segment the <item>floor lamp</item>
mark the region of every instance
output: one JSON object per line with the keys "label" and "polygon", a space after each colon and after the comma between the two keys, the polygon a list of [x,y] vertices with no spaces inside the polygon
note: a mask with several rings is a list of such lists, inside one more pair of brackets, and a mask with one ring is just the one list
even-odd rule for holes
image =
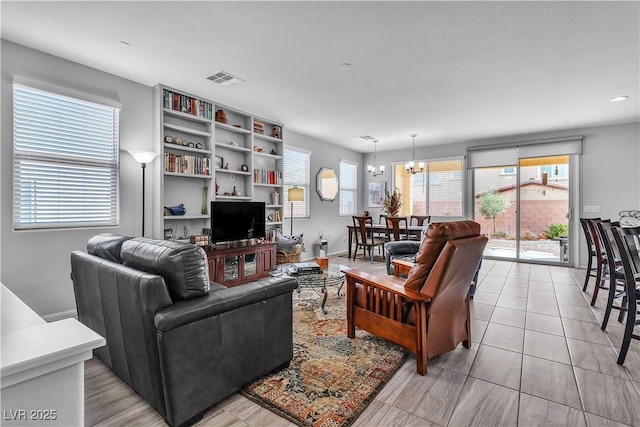
{"label": "floor lamp", "polygon": [[158,153],[146,151],[138,150],[128,150],[129,154],[141,165],[142,171],[142,238],[145,234],[145,173],[146,165],[154,160],[158,155]]}
{"label": "floor lamp", "polygon": [[291,204],[290,214],[291,216],[291,234],[293,237],[293,217],[294,219],[293,210],[293,202],[300,201],[304,201],[304,189],[295,186],[288,189],[288,200]]}

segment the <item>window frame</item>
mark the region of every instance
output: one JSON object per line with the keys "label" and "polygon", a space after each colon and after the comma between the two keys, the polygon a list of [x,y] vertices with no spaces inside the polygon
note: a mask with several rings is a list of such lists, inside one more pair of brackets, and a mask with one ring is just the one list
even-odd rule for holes
{"label": "window frame", "polygon": [[[283,218],[291,219],[291,204],[288,200],[288,189],[296,186],[304,190],[304,210],[303,214],[294,214],[292,219],[299,219],[310,218],[310,163],[311,151],[289,146],[283,148]],[[291,171],[287,170],[288,163],[287,159],[289,151],[294,151],[299,155],[304,157],[306,171],[301,172],[307,176],[303,179],[291,181]],[[294,212],[300,209],[295,208],[300,205],[301,202],[293,202],[297,204],[293,208]]]}
{"label": "window frame", "polygon": [[[339,166],[340,170],[339,181],[339,204],[338,208],[339,210],[338,214],[342,217],[349,217],[358,214],[358,164],[347,160],[340,159]],[[354,194],[352,199],[354,202],[353,212],[343,213],[342,209],[343,205],[343,198],[342,191]],[[353,167],[354,187],[350,188],[345,186],[345,181],[343,178],[343,172],[342,170],[343,164],[348,167]]]}
{"label": "window frame", "polygon": [[[460,220],[466,218],[466,208],[467,202],[465,194],[466,173],[465,156],[452,157],[429,159],[416,160],[416,162],[424,162],[425,167],[423,172],[418,172],[418,174],[424,174],[425,196],[425,214],[434,217],[453,219]],[[460,174],[459,177],[453,178],[451,181],[455,180],[460,182],[460,215],[443,215],[431,213],[429,208],[432,191],[430,186],[438,184],[431,182],[430,172],[433,164],[454,161],[459,161],[461,166],[459,171],[454,171]],[[396,177],[396,168],[400,167],[404,173],[407,173],[405,167],[406,161],[399,161],[391,163],[392,177],[392,188],[397,188]],[[416,214],[413,211],[413,206],[406,197],[402,197],[405,204],[402,210],[403,214],[407,212],[406,206],[408,206],[408,215]]]}
{"label": "window frame", "polygon": [[[12,200],[13,231],[57,230],[120,227],[119,157],[119,124],[120,104],[70,89],[24,79],[15,78],[12,85],[13,177]],[[50,185],[45,190],[33,193],[34,183]],[[82,206],[73,204],[80,198],[86,202],[85,194],[90,194],[94,197]],[[60,184],[58,180],[61,176],[69,179],[68,183]],[[60,134],[66,139],[67,145],[60,146]],[[92,142],[97,143],[92,150],[85,149]],[[65,203],[75,209],[64,209]],[[68,126],[63,128],[57,121]],[[51,202],[62,205],[54,207]],[[91,137],[82,136],[91,132]],[[44,206],[38,210],[37,205]]]}

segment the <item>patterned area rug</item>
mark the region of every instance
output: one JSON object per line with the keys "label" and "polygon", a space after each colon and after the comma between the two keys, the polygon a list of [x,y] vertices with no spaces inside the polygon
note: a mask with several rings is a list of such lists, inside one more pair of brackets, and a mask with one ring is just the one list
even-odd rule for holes
{"label": "patterned area rug", "polygon": [[334,288],[329,288],[329,297],[327,301],[328,315],[323,315],[320,309],[321,299],[310,289],[299,294],[294,291],[294,355],[289,367],[277,373],[260,379],[245,387],[241,392],[245,397],[301,426],[350,426],[400,367],[409,354],[405,349],[357,329],[355,340],[349,339],[346,334],[346,314],[345,299],[336,297]]}

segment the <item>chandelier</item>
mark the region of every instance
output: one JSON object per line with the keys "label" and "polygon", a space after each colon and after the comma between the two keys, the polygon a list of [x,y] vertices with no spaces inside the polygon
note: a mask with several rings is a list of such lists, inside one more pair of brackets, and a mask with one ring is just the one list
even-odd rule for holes
{"label": "chandelier", "polygon": [[406,163],[405,166],[406,171],[411,174],[422,173],[424,170],[425,166],[424,162],[418,162],[417,167],[416,169],[415,154],[415,138],[418,134],[412,134],[409,136],[413,138],[413,143],[412,160]]}
{"label": "chandelier", "polygon": [[376,145],[378,141],[374,140],[374,163],[373,165],[369,165],[368,164],[367,169],[370,174],[375,177],[383,174],[384,172],[385,166],[383,165],[377,165],[377,154]]}

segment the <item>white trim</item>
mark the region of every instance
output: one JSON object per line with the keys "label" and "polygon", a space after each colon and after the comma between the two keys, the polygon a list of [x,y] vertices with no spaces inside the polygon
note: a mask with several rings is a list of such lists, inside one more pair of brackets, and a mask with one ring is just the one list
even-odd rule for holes
{"label": "white trim", "polygon": [[122,103],[118,100],[107,98],[91,93],[57,85],[32,79],[19,76],[13,76],[13,85],[17,85],[41,91],[50,92],[62,96],[93,103],[119,109],[120,111],[122,108]]}
{"label": "white trim", "polygon": [[70,310],[60,311],[62,312],[52,313],[47,315],[41,316],[46,322],[52,322],[66,319],[70,318],[74,318],[77,319],[77,313],[76,309],[68,309]]}

